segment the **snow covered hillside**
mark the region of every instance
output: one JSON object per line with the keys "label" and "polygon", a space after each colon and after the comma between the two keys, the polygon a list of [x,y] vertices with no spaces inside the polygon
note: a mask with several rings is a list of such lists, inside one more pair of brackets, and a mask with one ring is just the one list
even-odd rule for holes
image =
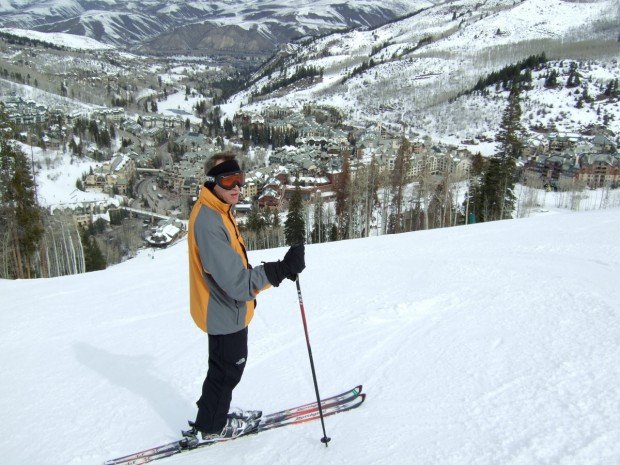
{"label": "snow covered hillside", "polygon": [[[326,419],[327,433],[333,438],[328,449],[321,444],[319,422],[282,429],[166,459],[162,464],[246,463],[293,464],[521,464],[620,464],[620,333],[618,276],[620,272],[620,209],[604,211],[541,215],[531,218],[307,246],[307,264],[301,282],[321,392],[325,397],[362,382],[368,397],[362,408]],[[193,414],[207,364],[207,339],[192,323],[188,310],[186,241],[164,251],[144,252],[136,258],[101,272],[43,280],[0,282],[0,324],[4,330],[0,345],[3,380],[0,384],[0,454],[5,464],[96,465],[107,459],[172,440]],[[314,395],[294,284],[287,282],[260,295],[256,316],[250,327],[250,353],[244,378],[234,394],[233,405],[270,411],[311,400]],[[251,263],[281,258],[285,249],[250,252]]]}
{"label": "snow covered hillside", "polygon": [[38,147],[32,147],[26,144],[18,143],[18,145],[27,156],[32,156],[35,166],[37,189],[37,199],[40,205],[45,207],[75,205],[84,202],[113,202],[109,195],[99,192],[87,192],[76,189],[76,181],[81,180],[84,174],[88,174],[90,169],[95,169],[100,163],[86,157],[82,158],[74,157],[68,153],[64,153],[59,150],[43,150]]}
{"label": "snow covered hillside", "polygon": [[[620,77],[618,62],[617,24],[620,19],[620,9],[616,0],[577,2],[562,0],[525,0],[518,2],[503,0],[461,0],[437,3],[408,18],[371,30],[357,30],[341,34],[334,34],[297,47],[288,57],[279,62],[249,89],[235,97],[229,108],[236,109],[243,103],[244,110],[257,110],[275,104],[300,108],[309,101],[341,107],[350,123],[361,126],[392,124],[396,130],[408,129],[450,143],[471,137],[475,134],[496,133],[503,105],[487,100],[478,101],[467,97],[454,101],[459,94],[473,88],[479,78],[532,55],[544,52],[550,60],[574,59],[590,65],[594,60],[601,60],[592,76],[592,82],[605,81]],[[324,76],[313,83],[302,82],[265,95],[261,94],[262,88],[292,75],[299,66],[324,68]],[[551,97],[551,103],[560,103],[562,108],[555,114],[566,110],[557,97]],[[610,129],[620,132],[620,123],[617,119]],[[353,73],[364,64],[369,65],[365,71]],[[557,129],[571,131],[570,124],[565,128],[560,124]],[[531,105],[541,105],[535,95]],[[287,67],[286,74],[278,71]]]}
{"label": "snow covered hillside", "polygon": [[51,107],[69,112],[70,111],[87,113],[91,112],[95,109],[104,107],[94,105],[86,104],[74,99],[68,98],[27,85],[17,83],[4,79],[0,79],[0,102],[6,96],[16,96],[24,98],[26,100],[33,100],[38,103]]}
{"label": "snow covered hillside", "polygon": [[31,30],[14,28],[0,28],[0,32],[5,32],[20,37],[24,37],[40,41],[62,47],[65,47],[76,50],[108,50],[116,48],[111,45],[102,43],[92,38],[66,33],[48,33]]}

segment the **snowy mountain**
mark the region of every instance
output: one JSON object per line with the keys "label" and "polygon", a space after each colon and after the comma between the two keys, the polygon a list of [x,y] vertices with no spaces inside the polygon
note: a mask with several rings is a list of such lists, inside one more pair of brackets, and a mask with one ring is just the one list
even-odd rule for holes
{"label": "snowy mountain", "polygon": [[[0,20],[4,26],[32,29],[48,32],[66,32],[85,36],[116,45],[134,45],[189,24],[207,22],[212,26],[237,26],[253,32],[259,37],[269,41],[271,51],[277,44],[288,41],[295,36],[356,26],[375,26],[430,3],[425,0],[391,0],[380,2],[373,0],[353,1],[349,0],[317,1],[304,0],[293,4],[280,0],[269,0],[258,2],[247,0],[238,1],[226,0],[213,1],[197,0],[187,2],[183,0],[160,0],[138,1],[112,0],[29,0],[15,1],[5,0],[0,3]],[[239,43],[236,49],[244,50]],[[226,33],[225,29],[218,33]]]}
{"label": "snowy mountain", "polygon": [[[319,422],[277,430],[168,459],[161,464],[254,463],[289,465],[316,463],[477,465],[518,464],[610,465],[620,463],[620,373],[619,324],[620,210],[560,214],[556,208],[532,218],[307,246],[307,268],[300,278],[321,393],[327,396],[362,382],[369,397],[360,409],[325,419],[327,431],[332,438],[329,448],[322,446]],[[100,272],[44,280],[0,281],[0,323],[5,330],[0,343],[2,358],[0,453],[7,464],[88,465],[174,439],[193,415],[206,367],[207,340],[192,323],[188,310],[186,241],[165,250],[141,253],[137,258]],[[314,394],[295,288],[289,281],[260,295],[256,316],[250,327],[250,353],[244,378],[234,394],[233,405],[270,411],[312,400]],[[282,258],[285,249],[250,252],[251,263]]]}
{"label": "snowy mountain", "polygon": [[[505,66],[543,52],[559,67],[561,59],[576,60],[585,64],[598,60],[597,71],[591,75],[593,85],[603,84],[620,76],[618,65],[618,22],[620,18],[620,5],[615,0],[600,0],[585,2],[559,0],[487,1],[462,0],[444,2],[422,9],[418,13],[375,29],[332,34],[323,38],[291,46],[257,74],[255,84],[230,103],[233,109],[242,104],[246,110],[256,110],[275,104],[300,108],[309,101],[340,107],[352,124],[360,126],[383,125],[430,135],[447,142],[453,142],[487,132],[495,133],[504,100],[486,99],[481,106],[469,97],[456,98],[474,87],[478,79]],[[324,68],[323,78],[312,83],[303,82],[265,94],[260,91],[293,74],[299,66]],[[620,129],[617,118],[614,132]],[[464,114],[461,109],[472,107]]]}
{"label": "snowy mountain", "polygon": [[[534,73],[532,88],[523,94],[524,127],[548,128],[563,132],[586,132],[588,126],[606,124],[611,133],[620,134],[620,107],[615,100],[597,101],[598,94],[611,80],[620,78],[617,29],[620,7],[615,0],[580,2],[561,0],[487,0],[452,0],[441,2],[418,1],[381,3],[402,16],[378,28],[366,27],[328,34],[320,38],[301,37],[287,44],[254,75],[254,83],[233,98],[223,108],[229,118],[243,105],[244,110],[257,111],[274,104],[300,109],[308,102],[335,106],[342,110],[346,123],[362,128],[380,125],[412,136],[425,134],[437,141],[463,147],[463,141],[493,140],[499,124],[507,92],[490,86],[486,95],[467,94],[481,77],[536,54],[546,53],[549,68]],[[169,2],[165,8],[160,1],[142,3],[111,0],[96,2],[42,2],[25,1],[0,3],[3,21],[34,11],[44,15],[83,9],[81,13],[50,23],[30,21],[40,29],[65,30],[97,37],[107,43],[132,43],[138,55],[184,56],[188,54],[234,56],[244,71],[272,54],[274,45],[303,34],[336,29],[350,24],[351,15],[337,12],[347,8],[347,2],[303,2],[294,7],[272,0],[260,3]],[[580,89],[544,89],[545,74],[552,68],[559,72],[563,83],[572,62],[577,63],[583,79]],[[301,81],[281,88],[277,83],[292,76],[300,66],[323,68],[323,79]],[[356,11],[376,12],[377,1],[354,2]],[[594,101],[577,110],[578,95],[586,90]],[[482,143],[472,149],[486,154],[495,152],[494,144]],[[103,57],[100,65],[112,71],[120,62],[107,63]],[[125,69],[142,70],[140,63],[134,61]],[[46,33],[43,40],[60,37],[63,33]],[[277,87],[277,92],[261,92],[266,87]],[[140,21],[133,21],[131,15],[144,15]],[[195,19],[207,14],[209,21]],[[158,19],[158,14],[166,14],[168,19]],[[359,19],[356,24],[373,24]],[[83,49],[98,47],[84,44]]]}

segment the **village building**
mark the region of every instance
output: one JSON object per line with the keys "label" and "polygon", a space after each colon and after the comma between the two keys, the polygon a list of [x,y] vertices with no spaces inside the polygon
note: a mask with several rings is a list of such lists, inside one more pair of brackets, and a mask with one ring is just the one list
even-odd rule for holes
{"label": "village building", "polygon": [[130,183],[136,174],[136,163],[131,157],[125,154],[118,154],[111,160],[94,169],[92,174],[87,175],[84,181],[84,189],[91,190],[114,194],[127,195]]}
{"label": "village building", "polygon": [[244,198],[249,199],[253,198],[258,195],[258,185],[257,183],[253,181],[248,181],[246,178],[246,181],[244,185],[241,189],[241,197]]}
{"label": "village building", "polygon": [[166,247],[180,237],[184,230],[183,222],[175,218],[169,218],[171,219],[161,221],[153,232],[145,238],[146,241],[150,246],[162,248]]}
{"label": "village building", "polygon": [[281,205],[282,192],[278,189],[271,188],[267,188],[262,191],[257,200],[259,208],[274,208],[279,209]]}
{"label": "village building", "polygon": [[19,125],[39,124],[47,121],[49,115],[47,107],[32,100],[26,100],[19,96],[9,96],[3,100],[9,121]]}
{"label": "village building", "polygon": [[107,123],[119,123],[126,119],[126,113],[124,108],[120,107],[114,107],[108,108],[95,110],[92,114],[93,117],[98,120],[101,120]]}
{"label": "village building", "polygon": [[616,146],[612,140],[608,137],[602,134],[597,134],[592,138],[591,143],[600,153],[615,153],[617,150]]}
{"label": "village building", "polygon": [[576,145],[585,140],[583,136],[579,134],[561,133],[553,133],[548,136],[548,146],[550,152],[561,152],[567,149],[575,147]]}
{"label": "village building", "polygon": [[620,187],[620,156],[609,154],[598,154],[596,155],[584,155],[580,160],[581,168],[576,173],[576,178],[586,183],[589,187],[594,188],[608,186]]}
{"label": "village building", "polygon": [[207,143],[207,137],[200,133],[194,132],[188,132],[181,135],[175,139],[175,143],[181,146],[185,147],[190,151],[196,151],[204,147]]}

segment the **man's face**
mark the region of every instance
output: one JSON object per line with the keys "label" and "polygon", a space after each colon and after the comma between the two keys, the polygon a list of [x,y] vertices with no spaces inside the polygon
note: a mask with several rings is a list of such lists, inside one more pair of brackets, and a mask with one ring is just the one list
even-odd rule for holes
{"label": "man's face", "polygon": [[[239,202],[240,188],[239,186],[235,186],[233,189],[229,190],[224,189],[216,184],[214,187],[214,191],[217,196],[221,200],[226,204],[235,205]],[[215,166],[216,166],[223,162],[224,158],[216,161]]]}
{"label": "man's face", "polygon": [[216,184],[214,188],[214,191],[218,198],[220,198],[225,204],[235,205],[239,202],[240,188],[239,186],[235,186],[233,189],[229,190],[224,189]]}

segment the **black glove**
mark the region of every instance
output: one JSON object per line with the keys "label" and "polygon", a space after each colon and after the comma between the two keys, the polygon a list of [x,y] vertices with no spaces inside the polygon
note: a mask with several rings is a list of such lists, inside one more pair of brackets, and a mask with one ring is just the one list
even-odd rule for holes
{"label": "black glove", "polygon": [[268,262],[264,264],[265,272],[269,281],[273,286],[278,287],[281,282],[286,278],[294,281],[299,273],[305,269],[305,249],[303,244],[291,246],[285,255],[282,261],[272,262]]}

